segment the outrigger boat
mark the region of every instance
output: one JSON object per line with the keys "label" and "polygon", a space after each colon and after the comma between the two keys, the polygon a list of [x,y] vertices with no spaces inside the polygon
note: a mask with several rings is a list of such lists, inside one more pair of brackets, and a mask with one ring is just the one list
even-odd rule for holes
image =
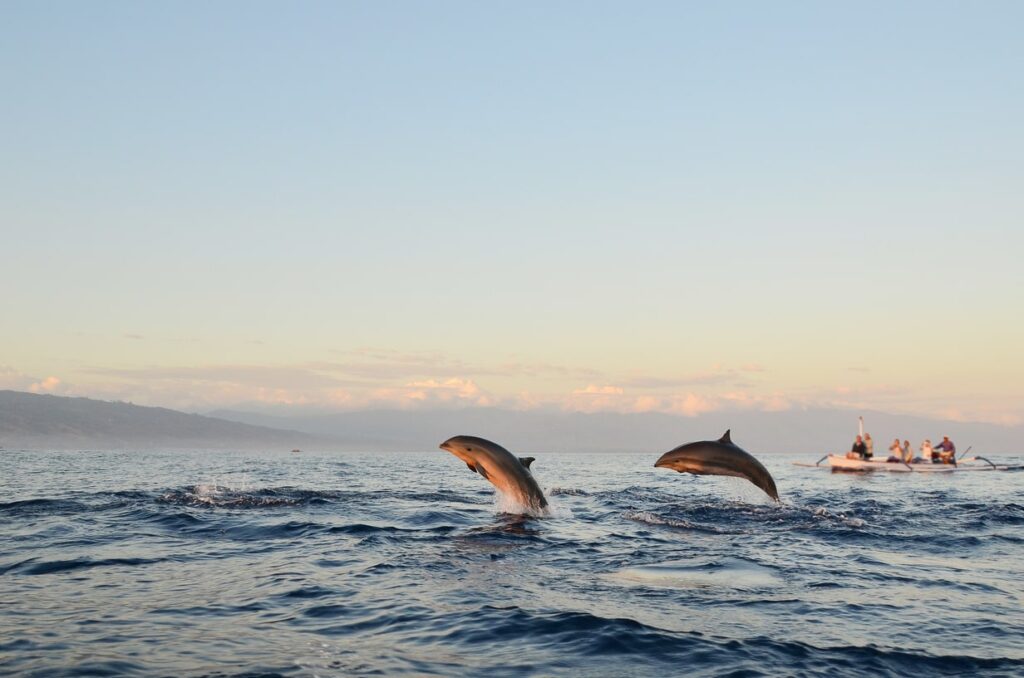
{"label": "outrigger boat", "polygon": [[[1008,471],[1024,469],[1024,465],[1016,465],[996,464],[982,456],[965,457],[952,464],[925,462],[908,463],[900,462],[890,462],[883,459],[874,460],[851,459],[839,454],[830,454],[820,458],[816,464],[797,463],[797,465],[809,467],[830,468],[834,472],[871,472],[875,471],[896,472],[946,473],[972,471]],[[827,460],[827,465],[821,464]]]}
{"label": "outrigger boat", "polygon": [[[946,473],[966,471],[1005,471],[1024,470],[1024,464],[1009,465],[1005,464],[997,464],[982,456],[967,456],[973,446],[971,446],[955,461],[948,463],[935,463],[930,460],[916,459],[912,462],[896,461],[889,461],[890,457],[869,459],[857,458],[849,458],[844,454],[827,454],[813,464],[798,462],[794,462],[794,465],[805,467],[831,468],[832,472],[869,472],[876,471],[909,473],[913,472],[932,473]],[[858,439],[865,437],[863,417],[858,417]],[[827,460],[827,466],[821,465]],[[984,464],[973,463],[980,461]]]}

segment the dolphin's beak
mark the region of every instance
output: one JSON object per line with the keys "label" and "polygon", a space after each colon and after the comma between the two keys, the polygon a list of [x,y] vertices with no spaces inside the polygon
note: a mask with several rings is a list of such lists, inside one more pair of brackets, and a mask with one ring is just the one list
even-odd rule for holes
{"label": "dolphin's beak", "polygon": [[450,441],[445,441],[439,445],[439,448],[446,451],[451,451],[451,446]]}

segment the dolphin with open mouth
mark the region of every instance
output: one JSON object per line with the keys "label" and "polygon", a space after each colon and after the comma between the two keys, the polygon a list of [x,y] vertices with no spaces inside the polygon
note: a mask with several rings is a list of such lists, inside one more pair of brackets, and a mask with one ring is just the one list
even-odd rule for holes
{"label": "dolphin with open mouth", "polygon": [[732,443],[728,429],[719,441],[700,441],[682,445],[662,455],[653,466],[668,468],[684,473],[690,473],[700,475],[721,475],[745,478],[768,494],[774,501],[780,501],[773,477],[759,461],[747,452]]}
{"label": "dolphin with open mouth", "polygon": [[450,438],[440,445],[440,449],[446,450],[465,462],[471,471],[478,473],[490,482],[504,495],[535,511],[544,509],[548,506],[548,502],[529,469],[530,464],[534,461],[533,457],[518,458],[498,444],[479,437],[461,435]]}

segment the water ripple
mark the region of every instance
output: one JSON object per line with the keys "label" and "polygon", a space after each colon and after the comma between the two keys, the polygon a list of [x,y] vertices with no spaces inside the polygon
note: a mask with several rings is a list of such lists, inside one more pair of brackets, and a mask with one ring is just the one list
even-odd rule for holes
{"label": "water ripple", "polygon": [[553,506],[541,517],[512,514],[483,479],[455,468],[446,455],[244,455],[220,453],[134,453],[94,451],[75,455],[40,452],[0,455],[0,673],[33,676],[511,675],[822,675],[1021,675],[1024,671],[1019,563],[1024,559],[1024,509],[1019,474],[965,474],[928,477],[838,476],[790,466],[789,459],[767,459],[785,500],[771,503],[739,479],[696,479],[660,472],[638,455],[537,455],[536,473]]}

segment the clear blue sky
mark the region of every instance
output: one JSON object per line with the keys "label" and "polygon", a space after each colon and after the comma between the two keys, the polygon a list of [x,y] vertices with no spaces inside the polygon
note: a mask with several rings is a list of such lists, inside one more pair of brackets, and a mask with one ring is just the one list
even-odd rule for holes
{"label": "clear blue sky", "polygon": [[833,403],[1011,422],[1024,414],[1024,303],[1024,39],[1024,3],[798,3],[100,3],[4,2],[0,8],[0,221],[4,245],[0,258],[0,385],[194,407],[257,400],[351,407],[438,401],[693,412],[729,406],[778,407]]}

